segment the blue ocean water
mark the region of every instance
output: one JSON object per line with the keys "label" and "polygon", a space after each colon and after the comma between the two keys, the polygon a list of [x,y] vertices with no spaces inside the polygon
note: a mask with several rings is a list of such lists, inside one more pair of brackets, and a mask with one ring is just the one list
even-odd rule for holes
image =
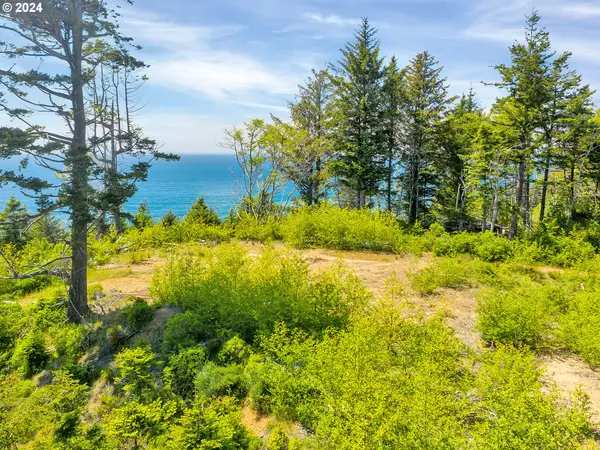
{"label": "blue ocean water", "polygon": [[[141,201],[146,200],[150,208],[152,217],[156,219],[163,216],[168,210],[172,210],[177,216],[184,216],[197,197],[203,195],[208,205],[216,210],[221,217],[226,217],[234,203],[234,197],[232,191],[235,177],[239,180],[241,172],[233,154],[184,154],[179,161],[155,161],[150,169],[147,182],[138,183],[138,191],[126,206],[126,210],[134,213]],[[5,186],[0,188],[0,209],[4,204],[12,193],[33,209],[33,201],[24,196],[13,186]],[[52,173],[31,163],[24,173],[52,180]],[[19,167],[16,160],[0,161],[4,170],[15,170]]]}

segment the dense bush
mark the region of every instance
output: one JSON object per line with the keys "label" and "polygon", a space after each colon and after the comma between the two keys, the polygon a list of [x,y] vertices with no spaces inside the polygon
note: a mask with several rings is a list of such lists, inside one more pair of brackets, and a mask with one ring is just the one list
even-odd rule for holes
{"label": "dense bush", "polygon": [[472,283],[473,265],[471,261],[446,258],[444,259],[436,260],[434,264],[411,275],[411,280],[413,288],[421,295],[428,295],[432,294],[439,288],[454,288],[467,287]]}
{"label": "dense bush", "polygon": [[42,370],[48,361],[50,356],[47,350],[44,338],[42,334],[37,332],[32,332],[17,342],[10,363],[11,367],[15,370],[20,372],[24,377],[28,377]]}
{"label": "dense bush", "polygon": [[209,207],[206,203],[203,196],[200,196],[194,203],[191,207],[185,219],[186,223],[190,224],[194,223],[198,224],[211,225],[219,225],[221,222],[218,215],[215,210]]}
{"label": "dense bush", "polygon": [[257,259],[250,259],[239,245],[224,245],[213,249],[208,249],[199,253],[179,256],[164,268],[157,271],[152,283],[152,292],[161,302],[180,305],[187,310],[193,311],[197,322],[195,326],[204,330],[226,329],[236,333],[247,342],[253,342],[258,333],[269,333],[278,321],[284,321],[292,326],[315,332],[320,332],[330,327],[340,327],[344,325],[352,313],[364,307],[369,295],[357,278],[341,266],[311,274],[308,265],[298,254],[285,250],[266,249]]}
{"label": "dense bush", "polygon": [[193,398],[194,394],[194,382],[206,360],[205,352],[201,346],[195,346],[182,351],[178,354],[172,356],[169,360],[169,364],[164,371],[164,378],[166,386],[174,392],[185,399]]}
{"label": "dense bush", "polygon": [[479,300],[478,309],[478,326],[485,340],[498,343],[510,343],[516,345],[524,344],[533,347],[547,344],[551,339],[556,318],[555,315],[556,307],[550,299],[553,290],[531,284],[529,286],[521,287],[506,291],[498,290],[484,293]]}
{"label": "dense bush", "polygon": [[129,250],[135,250],[151,248],[161,248],[171,244],[177,244],[189,242],[198,242],[203,240],[210,242],[223,242],[230,239],[231,231],[227,228],[211,225],[205,225],[201,223],[193,223],[177,222],[168,226],[160,224],[140,229],[135,228],[128,231],[123,242]]}
{"label": "dense bush", "polygon": [[152,319],[154,312],[144,299],[138,298],[134,298],[133,303],[121,312],[128,326],[134,331],[138,331],[147,323]]}
{"label": "dense bush", "polygon": [[570,300],[568,311],[560,317],[561,335],[562,341],[570,348],[581,355],[586,361],[600,367],[600,307],[599,294],[598,290],[586,291],[579,290]]}
{"label": "dense bush", "polygon": [[397,252],[404,250],[410,238],[403,233],[396,219],[392,216],[385,213],[375,213],[368,210],[350,210],[325,205],[314,209],[301,209],[294,212],[285,218],[281,226],[284,239],[295,247],[304,248],[320,247],[344,250],[367,250]]}

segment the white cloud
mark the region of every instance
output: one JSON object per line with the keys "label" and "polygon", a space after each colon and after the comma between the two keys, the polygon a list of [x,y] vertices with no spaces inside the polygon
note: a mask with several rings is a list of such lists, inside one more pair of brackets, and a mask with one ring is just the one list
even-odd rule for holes
{"label": "white cloud", "polygon": [[[150,57],[145,58],[151,67],[146,71],[149,77],[149,84],[159,85],[175,90],[200,94],[210,99],[229,102],[264,103],[264,96],[277,96],[294,92],[301,77],[292,71],[294,67],[293,61],[287,64],[277,61],[277,67],[268,67],[260,60],[240,51],[224,51],[219,48],[223,43],[223,38],[230,37],[241,31],[243,27],[236,25],[229,25],[205,27],[168,22],[158,15],[146,13],[131,9],[123,21],[125,32],[136,37],[136,41],[145,47],[150,47]],[[286,70],[279,69],[284,66]]]}
{"label": "white cloud", "polygon": [[310,21],[322,24],[332,25],[339,26],[355,26],[360,24],[360,19],[342,17],[334,14],[329,15],[325,15],[318,13],[306,13],[302,16],[306,19]]}
{"label": "white cloud", "polygon": [[600,6],[589,3],[578,3],[580,4],[564,5],[562,8],[562,12],[573,17],[589,18],[592,16],[600,16]]}
{"label": "white cloud", "polygon": [[146,111],[136,119],[149,137],[157,140],[158,145],[162,145],[161,150],[166,152],[183,153],[209,153],[226,152],[217,145],[223,138],[223,130],[236,124],[226,122],[217,118],[201,114],[185,112],[152,112]]}
{"label": "white cloud", "polygon": [[[472,9],[472,24],[465,29],[462,34],[466,37],[509,44],[517,40],[522,42],[524,34],[525,16],[532,13],[536,6],[533,0],[490,0],[479,4]],[[600,15],[600,6],[585,3],[566,4],[562,1],[548,0],[538,8],[542,18],[541,26],[547,26],[551,34],[550,36],[553,47],[559,51],[571,51],[574,59],[595,63],[600,63],[600,45],[597,40],[572,35],[572,31],[564,26],[569,24],[565,19],[565,15],[584,17],[588,18],[594,15]],[[588,29],[583,24],[579,29],[582,35],[585,30],[593,35],[598,35],[598,29],[595,25]]]}
{"label": "white cloud", "polygon": [[151,83],[155,83],[180,90],[201,93],[212,99],[239,101],[240,97],[263,93],[272,94],[288,94],[294,92],[296,85],[295,79],[284,75],[274,73],[266,68],[259,62],[243,55],[226,52],[206,52],[208,53],[184,56],[168,60],[159,59],[151,62],[151,66],[147,72]]}

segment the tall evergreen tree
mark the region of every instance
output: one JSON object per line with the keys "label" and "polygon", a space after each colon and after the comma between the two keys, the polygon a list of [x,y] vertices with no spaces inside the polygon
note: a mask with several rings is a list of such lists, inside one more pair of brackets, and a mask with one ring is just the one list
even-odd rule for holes
{"label": "tall evergreen tree", "polygon": [[443,69],[431,54],[426,51],[415,56],[406,70],[406,78],[405,85],[407,120],[406,124],[405,147],[402,157],[402,164],[403,168],[402,179],[403,201],[407,216],[410,222],[414,223],[429,206],[437,183],[439,173],[434,165],[439,154],[439,148],[436,144],[436,138],[440,124],[447,112],[449,105],[454,101],[456,97],[448,97],[446,79],[440,75]]}
{"label": "tall evergreen tree", "polygon": [[404,71],[399,69],[396,58],[393,55],[389,63],[384,70],[384,79],[382,89],[382,107],[383,145],[385,156],[385,168],[384,191],[386,203],[386,210],[391,211],[395,201],[395,197],[397,193],[394,188],[395,177],[394,177],[397,167],[397,161],[399,157],[401,148],[401,141],[402,125],[404,118],[404,94],[403,85]]}
{"label": "tall evergreen tree", "polygon": [[[94,192],[90,179],[97,171],[88,143],[88,128],[91,124],[86,109],[85,88],[93,77],[97,54],[92,43],[99,39],[111,41],[115,48],[123,48],[129,40],[120,34],[115,22],[118,15],[107,8],[104,0],[45,0],[42,13],[26,12],[0,13],[0,29],[12,37],[11,42],[0,42],[0,53],[10,57],[44,59],[62,66],[56,73],[44,73],[37,70],[19,71],[14,68],[0,71],[0,83],[8,92],[33,109],[54,114],[65,121],[65,131],[59,129],[48,131],[32,123],[29,109],[3,107],[9,115],[24,124],[26,130],[4,129],[2,134],[9,139],[0,146],[3,158],[12,154],[30,155],[40,165],[62,175],[62,181],[57,194],[44,212],[59,208],[69,213],[71,262],[68,317],[74,321],[81,321],[89,310],[87,302],[87,236],[93,218]],[[12,172],[3,172],[3,181],[16,184],[25,189],[33,189],[38,196],[50,185],[41,180]],[[43,266],[40,270],[25,274],[14,274],[17,279],[52,273],[50,268]],[[45,194],[46,199],[55,194]]]}
{"label": "tall evergreen tree", "polygon": [[512,144],[512,160],[516,167],[515,182],[515,204],[512,213],[509,236],[514,237],[518,231],[519,217],[527,229],[531,229],[530,179],[533,168],[534,156],[540,144],[535,134],[543,127],[543,107],[550,100],[549,96],[548,81],[554,55],[551,49],[548,31],[539,26],[540,17],[535,11],[527,18],[525,30],[525,43],[517,42],[510,47],[511,65],[500,64],[494,67],[501,74],[502,81],[493,85],[505,89],[509,96],[499,100],[496,110],[505,110],[498,117],[502,119],[502,125],[515,129],[515,140]]}
{"label": "tall evergreen tree", "polygon": [[341,183],[353,193],[354,197],[352,203],[355,208],[362,208],[366,206],[368,197],[378,194],[380,183],[385,172],[385,155],[383,146],[382,103],[383,59],[379,56],[380,48],[377,32],[365,17],[355,35],[355,40],[341,49],[342,57],[337,66],[332,69],[336,75],[332,77],[335,87],[335,138],[337,157],[334,167]]}
{"label": "tall evergreen tree", "polygon": [[313,76],[308,79],[305,84],[299,86],[299,92],[295,102],[290,103],[291,118],[295,125],[306,132],[308,136],[299,150],[302,154],[304,163],[299,166],[293,166],[293,170],[290,174],[290,178],[296,183],[299,194],[304,203],[310,206],[318,203],[327,196],[327,175],[325,168],[331,153],[331,137],[330,133],[331,119],[331,104],[332,88],[329,73],[325,70],[313,71]]}

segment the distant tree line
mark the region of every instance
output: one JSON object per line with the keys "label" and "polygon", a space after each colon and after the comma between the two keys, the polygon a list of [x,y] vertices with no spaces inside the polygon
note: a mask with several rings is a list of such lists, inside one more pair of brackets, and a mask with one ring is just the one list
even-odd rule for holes
{"label": "distant tree line", "polygon": [[473,88],[459,98],[450,96],[442,67],[428,51],[417,54],[404,69],[393,56],[387,62],[381,56],[377,31],[364,18],[353,39],[342,48],[340,61],[314,73],[299,89],[296,99],[290,103],[291,122],[253,120],[242,129],[228,130],[224,146],[234,150],[242,168],[244,187],[240,211],[255,214],[281,214],[283,207],[277,193],[292,180],[301,203],[310,206],[326,201],[352,208],[376,208],[389,211],[411,223],[439,221],[452,228],[502,229],[512,237],[554,220],[564,227],[578,220],[599,218],[600,173],[600,113],[596,112],[592,99],[594,92],[569,65],[570,52],[558,54],[552,49],[548,32],[540,24],[540,16],[535,12],[526,19],[525,39],[510,46],[511,63],[494,66],[501,80],[492,84],[503,92],[487,112],[478,102]]}

